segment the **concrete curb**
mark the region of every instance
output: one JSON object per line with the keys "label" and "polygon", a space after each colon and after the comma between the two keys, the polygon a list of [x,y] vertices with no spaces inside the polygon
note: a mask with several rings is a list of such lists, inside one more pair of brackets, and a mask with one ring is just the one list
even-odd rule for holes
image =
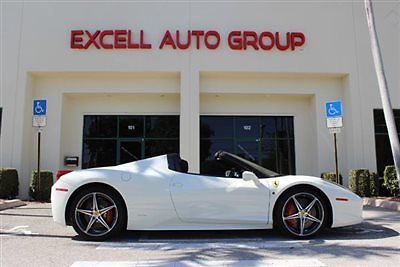
{"label": "concrete curb", "polygon": [[363,204],[364,206],[368,206],[382,208],[394,211],[399,211],[400,213],[400,202],[394,201],[390,201],[385,199],[375,198],[363,198]]}
{"label": "concrete curb", "polygon": [[17,207],[24,206],[27,204],[18,199],[14,199],[12,200],[8,200],[0,201],[0,211],[3,210],[4,210]]}

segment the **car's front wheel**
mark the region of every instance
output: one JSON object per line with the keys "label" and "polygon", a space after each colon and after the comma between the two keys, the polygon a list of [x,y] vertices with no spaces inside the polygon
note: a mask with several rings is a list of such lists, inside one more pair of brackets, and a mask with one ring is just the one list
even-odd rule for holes
{"label": "car's front wheel", "polygon": [[77,194],[72,201],[70,212],[70,215],[72,219],[72,224],[76,232],[85,240],[99,241],[107,239],[116,234],[122,231],[126,220],[126,213],[122,198],[115,192],[107,188],[99,186],[95,186],[84,189]]}
{"label": "car's front wheel", "polygon": [[274,214],[274,224],[278,227],[280,231],[291,236],[300,238],[309,237],[316,234],[325,228],[329,216],[327,206],[323,197],[318,191],[308,187],[298,187],[287,191],[279,198]]}

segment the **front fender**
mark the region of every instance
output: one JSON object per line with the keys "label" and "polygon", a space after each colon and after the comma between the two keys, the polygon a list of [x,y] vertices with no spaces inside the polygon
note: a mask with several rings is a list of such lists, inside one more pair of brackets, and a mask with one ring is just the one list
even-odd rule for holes
{"label": "front fender", "polygon": [[[328,200],[332,210],[332,223],[331,227],[337,227],[350,225],[360,223],[362,220],[362,199],[358,196],[350,191],[340,186],[317,177],[307,176],[281,176],[283,177],[271,178],[269,182],[271,190],[270,199],[272,204],[269,213],[269,218],[273,218],[273,210],[276,203],[279,198],[284,192],[290,188],[301,185],[306,185],[315,187],[324,193]],[[347,201],[343,201],[343,199],[347,199]]]}

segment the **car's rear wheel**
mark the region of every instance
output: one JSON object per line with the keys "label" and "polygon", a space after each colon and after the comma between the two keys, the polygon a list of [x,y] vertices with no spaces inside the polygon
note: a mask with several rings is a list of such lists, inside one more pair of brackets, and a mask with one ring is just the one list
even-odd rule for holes
{"label": "car's rear wheel", "polygon": [[75,230],[83,239],[88,240],[99,241],[107,239],[116,234],[122,231],[126,220],[126,213],[122,198],[115,192],[107,188],[99,186],[93,186],[85,189],[78,193],[73,200],[70,211],[70,215],[72,219],[72,224]]}
{"label": "car's rear wheel", "polygon": [[286,192],[279,198],[274,214],[274,220],[275,224],[279,229],[282,232],[293,237],[302,238],[313,236],[325,228],[329,217],[327,206],[323,197],[318,191],[308,187],[297,187],[299,188],[294,188]]}

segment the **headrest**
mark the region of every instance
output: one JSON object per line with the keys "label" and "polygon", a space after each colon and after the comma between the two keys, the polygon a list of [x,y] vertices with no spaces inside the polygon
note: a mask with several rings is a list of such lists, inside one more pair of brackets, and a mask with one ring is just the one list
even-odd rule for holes
{"label": "headrest", "polygon": [[180,171],[184,173],[187,173],[189,168],[188,163],[186,160],[181,160],[180,163]]}

